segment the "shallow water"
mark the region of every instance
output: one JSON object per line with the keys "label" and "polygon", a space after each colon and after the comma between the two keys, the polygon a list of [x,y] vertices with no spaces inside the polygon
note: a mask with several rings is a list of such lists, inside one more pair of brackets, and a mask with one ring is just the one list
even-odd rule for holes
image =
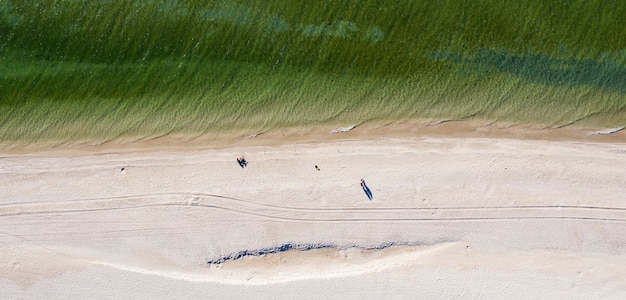
{"label": "shallow water", "polygon": [[323,124],[350,124],[375,120],[431,119],[463,119],[547,124],[552,125],[574,124],[609,128],[626,124],[626,1],[500,1],[480,0],[462,4],[455,1],[315,1],[311,3],[299,1],[199,1],[165,0],[142,1],[82,0],[30,1],[4,0],[0,7],[0,141],[19,142],[50,140],[104,140],[128,136],[159,136],[172,133],[212,133],[235,129],[248,129],[258,132],[274,128]]}

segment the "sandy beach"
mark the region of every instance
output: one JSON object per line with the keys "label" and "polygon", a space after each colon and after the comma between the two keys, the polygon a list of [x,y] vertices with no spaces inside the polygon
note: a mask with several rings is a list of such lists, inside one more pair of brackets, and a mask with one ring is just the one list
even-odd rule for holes
{"label": "sandy beach", "polygon": [[[504,299],[550,298],[567,299],[622,299],[626,298],[626,138],[623,130],[609,135],[576,132],[552,134],[490,128],[450,134],[443,125],[438,133],[422,128],[422,133],[392,134],[382,126],[331,134],[327,131],[297,139],[294,134],[264,133],[215,146],[202,139],[164,145],[148,141],[141,147],[118,144],[90,145],[62,145],[38,151],[8,147],[0,157],[0,298],[65,299],[85,298],[188,299],[360,298],[365,299]],[[358,183],[363,178],[374,196],[369,200]],[[249,164],[242,169],[234,159],[244,155]]]}

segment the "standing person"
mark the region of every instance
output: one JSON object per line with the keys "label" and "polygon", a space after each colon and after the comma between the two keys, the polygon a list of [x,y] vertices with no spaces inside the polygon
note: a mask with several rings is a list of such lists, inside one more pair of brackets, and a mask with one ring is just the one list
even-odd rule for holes
{"label": "standing person", "polygon": [[243,165],[240,157],[239,156],[236,160],[240,167],[243,168],[245,167]]}
{"label": "standing person", "polygon": [[372,200],[373,196],[371,191],[363,179],[361,179],[360,184],[363,190],[367,196],[370,201]]}

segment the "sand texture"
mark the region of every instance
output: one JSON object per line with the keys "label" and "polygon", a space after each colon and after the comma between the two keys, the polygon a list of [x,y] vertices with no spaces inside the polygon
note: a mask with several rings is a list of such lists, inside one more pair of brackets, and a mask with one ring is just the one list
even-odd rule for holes
{"label": "sand texture", "polygon": [[[626,143],[443,137],[372,138],[264,146],[254,145],[203,148],[71,154],[8,154],[0,157],[0,298],[67,299],[204,299],[347,298],[358,299],[476,299],[522,299],[533,298],[582,299],[625,299],[626,291]],[[358,183],[362,177],[374,195],[370,202]],[[244,155],[249,165],[242,169],[234,159]]]}

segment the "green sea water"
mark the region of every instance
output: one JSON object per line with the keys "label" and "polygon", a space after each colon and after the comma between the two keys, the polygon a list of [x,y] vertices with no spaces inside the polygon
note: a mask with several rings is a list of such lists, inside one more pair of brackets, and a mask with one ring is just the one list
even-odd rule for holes
{"label": "green sea water", "polygon": [[514,0],[433,1],[413,0],[305,1],[95,0],[0,0],[0,141],[24,143],[42,141],[108,140],[123,137],[152,137],[170,134],[209,134],[240,130],[259,132],[278,128],[325,125],[350,125],[370,121],[459,119],[544,124],[551,127],[569,124],[599,127],[626,126],[626,0]]}

